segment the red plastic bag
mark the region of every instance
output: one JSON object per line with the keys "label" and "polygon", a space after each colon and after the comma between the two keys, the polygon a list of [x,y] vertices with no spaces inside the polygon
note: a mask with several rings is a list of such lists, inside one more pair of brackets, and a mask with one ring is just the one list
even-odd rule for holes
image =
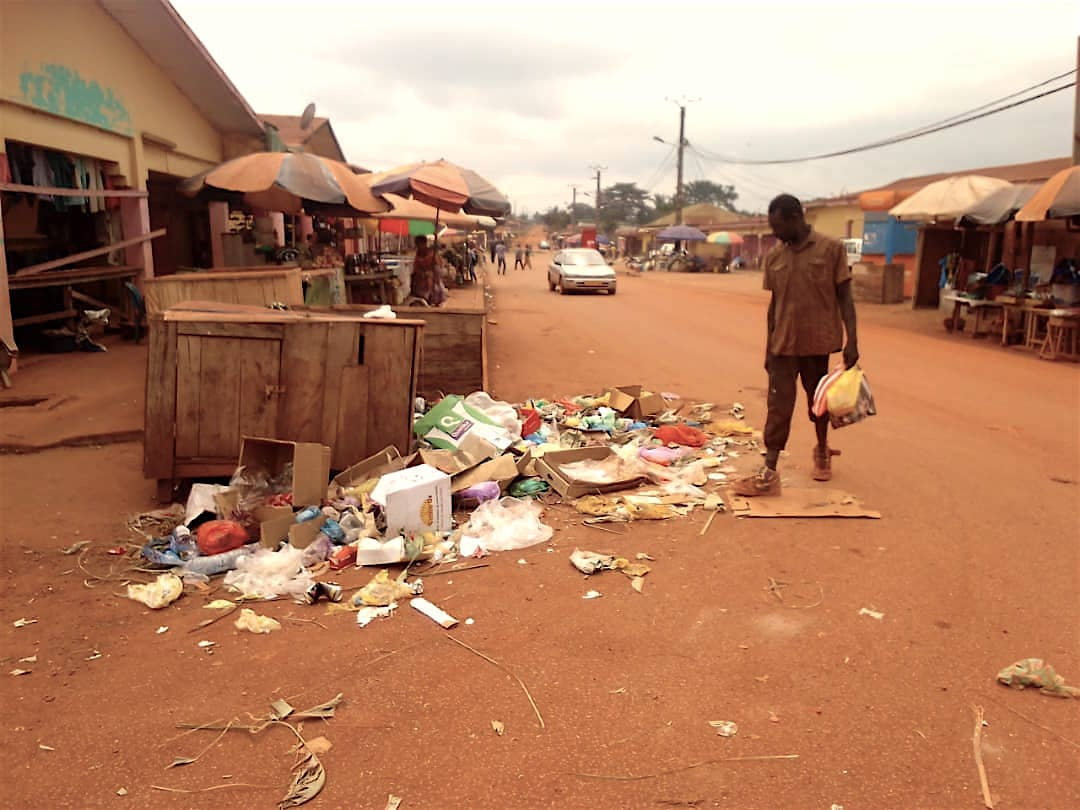
{"label": "red plastic bag", "polygon": [[226,520],[216,520],[207,522],[199,526],[196,533],[196,543],[201,555],[214,555],[233,550],[242,546],[249,542],[249,536],[247,530],[237,522]]}
{"label": "red plastic bag", "polygon": [[540,415],[535,409],[527,408],[522,408],[517,411],[522,422],[521,434],[523,438],[532,435],[540,430],[542,423]]}
{"label": "red plastic bag", "polygon": [[663,425],[655,431],[655,438],[666,444],[675,444],[692,447],[702,447],[709,442],[709,437],[703,432],[688,425]]}

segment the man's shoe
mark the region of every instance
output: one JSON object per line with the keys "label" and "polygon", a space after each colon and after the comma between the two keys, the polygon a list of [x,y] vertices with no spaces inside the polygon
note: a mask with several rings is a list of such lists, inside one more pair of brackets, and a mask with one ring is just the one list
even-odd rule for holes
{"label": "man's shoe", "polygon": [[743,497],[776,496],[781,494],[781,479],[777,472],[764,466],[759,473],[737,480],[734,484],[733,489],[734,493]]}
{"label": "man's shoe", "polygon": [[813,464],[814,468],[813,477],[814,481],[830,481],[832,477],[831,464],[831,457],[841,455],[841,451],[828,448],[822,448],[818,446],[814,448],[813,455]]}

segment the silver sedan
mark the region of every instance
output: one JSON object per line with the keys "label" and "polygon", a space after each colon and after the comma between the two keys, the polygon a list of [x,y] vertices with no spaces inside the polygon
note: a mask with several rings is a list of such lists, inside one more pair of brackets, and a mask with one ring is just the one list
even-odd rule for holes
{"label": "silver sedan", "polygon": [[594,291],[603,290],[613,296],[616,292],[616,273],[599,252],[593,249],[566,249],[555,254],[548,270],[548,286],[551,291],[557,290],[562,294],[577,290]]}

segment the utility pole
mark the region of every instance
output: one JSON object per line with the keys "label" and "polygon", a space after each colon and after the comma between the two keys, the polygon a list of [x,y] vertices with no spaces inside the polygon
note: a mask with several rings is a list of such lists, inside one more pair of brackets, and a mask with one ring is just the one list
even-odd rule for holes
{"label": "utility pole", "polygon": [[601,198],[601,172],[607,170],[607,166],[591,165],[589,168],[595,171],[596,188],[596,192],[594,200],[595,206],[595,215],[597,228],[600,222]]}
{"label": "utility pole", "polygon": [[[691,99],[684,97],[677,99],[666,99],[678,105],[679,111],[679,133],[677,147],[677,175],[675,201],[675,224],[680,226],[683,222],[683,186],[684,150],[688,143],[685,137],[685,121],[687,104],[701,100],[697,98]],[[663,142],[661,138],[655,139]]]}
{"label": "utility pole", "polygon": [[[1072,156],[1074,165],[1080,165],[1080,73],[1078,73],[1074,106],[1074,124]],[[1080,37],[1077,38],[1077,66],[1079,72],[1080,70]]]}
{"label": "utility pole", "polygon": [[572,199],[570,212],[571,218],[571,224],[576,224],[576,199],[578,186],[575,184],[571,184],[570,186],[572,190]]}

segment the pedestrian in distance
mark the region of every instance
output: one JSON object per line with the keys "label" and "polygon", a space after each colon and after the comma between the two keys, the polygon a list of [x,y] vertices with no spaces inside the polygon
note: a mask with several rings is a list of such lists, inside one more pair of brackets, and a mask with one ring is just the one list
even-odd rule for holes
{"label": "pedestrian in distance", "polygon": [[780,242],[765,258],[763,287],[772,293],[767,314],[767,334],[765,367],[769,382],[765,432],[766,462],[758,474],[736,481],[735,493],[742,496],[780,495],[781,483],[776,463],[788,440],[797,396],[797,382],[801,380],[818,440],[813,452],[813,480],[831,480],[831,457],[840,453],[828,447],[829,415],[815,416],[811,407],[817,385],[829,371],[829,355],[842,350],[845,368],[853,368],[859,360],[855,309],[852,294],[852,277],[843,244],[814,230],[807,222],[800,201],[790,194],[778,195],[768,207],[769,225]]}
{"label": "pedestrian in distance", "polygon": [[525,263],[524,258],[525,254],[521,243],[518,242],[515,253],[515,262],[514,269],[525,269]]}
{"label": "pedestrian in distance", "polygon": [[497,271],[499,275],[505,275],[507,271],[506,254],[506,246],[504,242],[501,241],[496,244],[494,248],[497,260]]}
{"label": "pedestrian in distance", "polygon": [[525,257],[525,263],[524,265],[526,269],[531,269],[532,267],[531,261],[532,251],[531,243],[526,245],[524,257]]}
{"label": "pedestrian in distance", "polygon": [[489,245],[490,256],[491,264],[494,265],[496,260],[496,242],[492,241]]}

